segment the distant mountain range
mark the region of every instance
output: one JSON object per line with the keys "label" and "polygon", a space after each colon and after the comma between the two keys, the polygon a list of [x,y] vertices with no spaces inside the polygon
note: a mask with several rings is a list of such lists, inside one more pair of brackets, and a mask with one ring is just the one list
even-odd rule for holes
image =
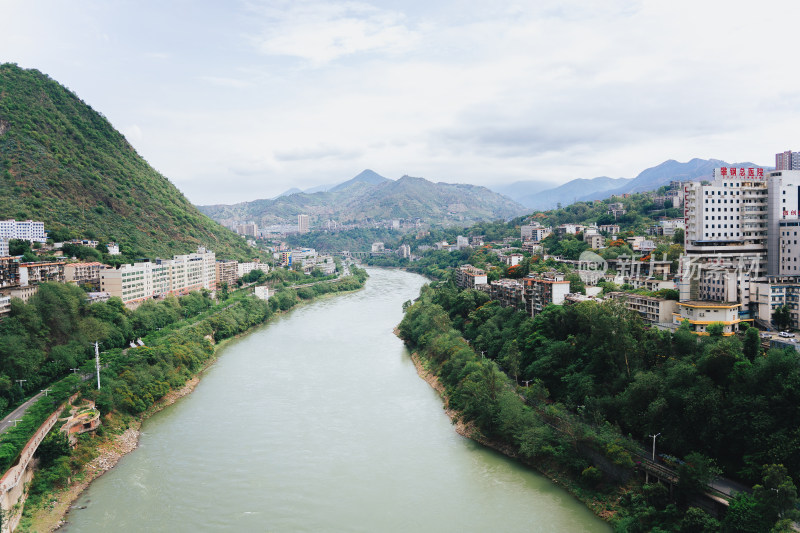
{"label": "distant mountain range", "polygon": [[579,201],[585,201],[608,198],[613,195],[629,193],[652,191],[673,181],[685,181],[711,179],[714,169],[722,166],[743,167],[763,166],[748,162],[730,164],[721,160],[695,158],[685,163],[669,160],[643,171],[636,178],[619,178],[599,177],[591,179],[576,179],[556,187],[545,187],[546,182],[537,181],[521,182],[495,188],[529,209],[544,210],[555,208],[559,204],[564,206]]}
{"label": "distant mountain range", "polygon": [[275,198],[258,200],[231,205],[219,205],[197,206],[201,211],[213,219],[224,224],[231,224],[242,221],[253,221],[262,226],[275,224],[296,223],[298,213],[311,215],[313,226],[331,220],[341,223],[356,223],[371,220],[394,219],[421,219],[427,223],[442,224],[452,223],[467,224],[479,221],[506,219],[523,214],[527,211],[522,205],[484,187],[461,184],[436,183],[420,178],[405,176],[397,180],[388,179],[370,170],[366,170],[351,179],[318,192],[288,192]]}

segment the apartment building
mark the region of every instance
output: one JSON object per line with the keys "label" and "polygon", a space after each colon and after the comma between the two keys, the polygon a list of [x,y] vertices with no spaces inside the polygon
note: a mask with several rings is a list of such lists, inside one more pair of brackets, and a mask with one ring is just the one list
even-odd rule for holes
{"label": "apartment building", "polygon": [[216,284],[217,288],[221,288],[224,283],[228,287],[234,287],[239,278],[238,271],[238,261],[229,260],[227,261],[216,261],[215,267],[216,271]]}
{"label": "apartment building", "polygon": [[100,287],[100,272],[107,266],[99,262],[90,262],[86,263],[68,263],[64,265],[64,275],[65,281],[77,284],[89,284],[96,288]]}
{"label": "apartment building", "polygon": [[237,273],[238,279],[254,270],[260,270],[265,273],[269,273],[269,265],[266,263],[262,263],[257,260],[250,262],[239,262],[237,265]]}
{"label": "apartment building", "polygon": [[309,230],[310,222],[309,215],[303,214],[298,214],[298,233],[307,233]]}
{"label": "apartment building", "polygon": [[36,242],[45,243],[47,240],[43,222],[29,220],[25,221],[18,221],[12,219],[0,221],[0,239],[7,240],[12,239],[25,240],[31,242]]}
{"label": "apartment building", "polygon": [[516,310],[524,310],[526,306],[524,295],[524,285],[520,280],[512,279],[502,279],[490,282],[488,289],[489,294],[491,299],[499,302],[501,306],[514,308]]}
{"label": "apartment building", "polygon": [[44,262],[19,263],[19,286],[23,287],[44,282],[59,282],[63,283],[65,280],[64,268],[66,263],[62,262]]}
{"label": "apartment building", "polygon": [[548,236],[552,233],[552,228],[538,225],[523,225],[521,228],[521,239],[524,241],[529,241],[539,242]]}
{"label": "apartment building", "polygon": [[599,249],[604,247],[605,241],[605,237],[602,235],[594,233],[588,233],[588,232],[584,234],[584,241],[588,244],[590,248],[595,249]]}
{"label": "apartment building", "polygon": [[621,301],[627,309],[634,311],[639,314],[644,322],[650,324],[669,324],[673,322],[673,316],[677,308],[678,302],[652,296],[621,292],[610,292],[607,297],[613,300]]}
{"label": "apartment building", "polygon": [[9,251],[9,244],[7,239],[4,239],[0,238],[0,257],[5,257],[9,256],[10,252]]}
{"label": "apartment building", "polygon": [[534,317],[542,311],[546,306],[551,304],[560,305],[564,302],[566,296],[569,292],[570,282],[565,280],[563,275],[552,275],[529,276],[523,279],[526,311],[530,316]]}
{"label": "apartment building", "polygon": [[459,288],[470,289],[475,289],[487,284],[487,276],[486,272],[471,265],[462,265],[455,271],[456,283]]}
{"label": "apartment building", "polygon": [[115,269],[105,269],[101,271],[101,290],[108,293],[113,297],[120,297],[126,305],[133,304],[152,298],[163,297],[169,294],[182,295],[200,289],[214,290],[216,286],[216,267],[215,254],[200,248],[196,254],[176,255],[170,260],[157,259],[156,261],[122,265]]}
{"label": "apartment building", "polygon": [[0,288],[7,288],[19,285],[19,263],[14,257],[0,257]]}
{"label": "apartment building", "polygon": [[779,278],[756,281],[751,283],[750,294],[750,307],[754,309],[755,315],[765,326],[770,324],[772,315],[777,309],[786,306],[789,310],[791,321],[791,328],[800,330],[800,280],[796,277],[788,277],[784,279]]}

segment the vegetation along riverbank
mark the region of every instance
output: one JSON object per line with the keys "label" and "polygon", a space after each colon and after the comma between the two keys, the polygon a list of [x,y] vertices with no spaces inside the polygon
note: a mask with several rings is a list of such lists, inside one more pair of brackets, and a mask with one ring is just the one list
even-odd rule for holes
{"label": "vegetation along riverbank", "polygon": [[[77,389],[84,398],[94,401],[102,416],[102,424],[94,434],[86,433],[78,437],[77,446],[72,450],[62,432],[52,430],[39,450],[37,470],[29,487],[29,494],[18,531],[50,531],[59,525],[70,504],[91,481],[112,467],[120,457],[137,447],[139,426],[144,419],[193,390],[199,374],[213,362],[220,342],[244,332],[301,303],[323,295],[360,289],[366,281],[366,271],[352,268],[352,275],[338,280],[328,280],[297,289],[283,285],[266,301],[239,292],[216,304],[207,294],[195,293],[182,297],[149,302],[132,312],[114,302],[86,305],[81,295],[58,288],[54,289],[65,298],[59,308],[74,309],[72,329],[82,331],[81,325],[88,316],[97,329],[107,331],[104,339],[113,338],[112,332],[120,333],[121,338],[137,338],[140,332],[144,346],[126,349],[114,348],[102,354],[101,388],[97,391],[95,379],[82,380],[79,373],[65,380],[63,393],[67,394]],[[29,304],[18,303],[14,313],[3,325],[20,317],[37,315],[36,305],[42,304],[34,300]],[[13,442],[4,435],[0,440],[0,460],[5,456],[12,465],[17,452],[10,447],[23,438],[19,435]],[[82,371],[90,375],[93,365],[89,359]]]}
{"label": "vegetation along riverbank", "polygon": [[[761,401],[775,409],[794,409],[786,388],[770,385],[778,374],[787,380],[798,372],[791,355],[775,349],[751,359],[729,355],[740,349],[738,340],[712,336],[701,340],[680,328],[674,335],[644,328],[639,317],[612,303],[587,303],[548,308],[534,318],[493,302],[481,291],[457,290],[450,282],[437,282],[423,288],[417,302],[408,302],[397,333],[416,354],[419,373],[439,389],[459,432],[530,465],[562,485],[620,531],[790,531],[796,490],[792,479],[796,473],[793,449],[781,455],[755,455],[769,434],[744,431],[722,436],[705,435],[709,426],[717,427],[719,418],[730,421],[716,395],[724,395],[736,409],[760,410],[759,403],[746,395],[772,389],[769,401]],[[683,459],[659,481],[645,477],[651,452],[630,436],[660,431],[669,451]],[[721,473],[751,484],[753,490],[714,497],[710,482]],[[760,421],[778,420],[764,411]],[[740,455],[731,453],[733,448],[748,451]]]}

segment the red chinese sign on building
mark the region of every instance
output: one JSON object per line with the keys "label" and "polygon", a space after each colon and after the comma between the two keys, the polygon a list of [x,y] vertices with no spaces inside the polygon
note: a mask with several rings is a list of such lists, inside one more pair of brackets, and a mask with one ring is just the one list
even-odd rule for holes
{"label": "red chinese sign on building", "polygon": [[743,167],[739,168],[733,167],[722,167],[717,169],[716,176],[723,178],[736,178],[753,179],[764,180],[764,169],[760,167]]}

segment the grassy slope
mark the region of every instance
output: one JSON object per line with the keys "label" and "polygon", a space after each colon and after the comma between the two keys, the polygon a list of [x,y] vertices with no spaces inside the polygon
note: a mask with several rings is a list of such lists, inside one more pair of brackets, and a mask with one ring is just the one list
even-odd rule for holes
{"label": "grassy slope", "polygon": [[0,219],[12,218],[42,220],[48,230],[65,228],[80,236],[116,241],[132,256],[166,256],[193,251],[201,244],[222,256],[244,259],[254,255],[241,238],[200,213],[171,182],[148,165],[104,117],[82,101],[73,93],[37,70],[24,70],[12,64],[1,64],[0,69]]}

